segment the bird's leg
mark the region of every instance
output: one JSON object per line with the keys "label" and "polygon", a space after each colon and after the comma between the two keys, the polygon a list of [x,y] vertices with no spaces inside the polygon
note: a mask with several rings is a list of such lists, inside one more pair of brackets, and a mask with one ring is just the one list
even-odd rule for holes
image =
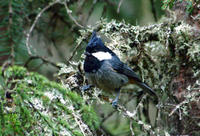
{"label": "bird's leg", "polygon": [[116,98],[112,101],[112,104],[113,108],[117,108],[118,101],[120,93],[120,88],[119,88],[117,89],[116,90],[117,94]]}
{"label": "bird's leg", "polygon": [[93,87],[94,86],[90,84],[88,85],[84,85],[81,87],[81,91],[87,91],[89,89]]}

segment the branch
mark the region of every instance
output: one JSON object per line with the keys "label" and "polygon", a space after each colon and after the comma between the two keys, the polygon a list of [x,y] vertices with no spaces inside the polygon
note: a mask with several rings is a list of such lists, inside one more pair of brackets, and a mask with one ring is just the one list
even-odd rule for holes
{"label": "branch", "polygon": [[[62,2],[59,0],[55,0],[55,1],[50,3],[38,13],[30,29],[29,28],[29,33],[28,31],[26,41],[26,45],[28,52],[28,54],[31,56],[27,61],[24,66],[27,67],[30,61],[34,59],[41,59],[43,62],[48,63],[57,68],[61,68],[58,66],[53,62],[41,56],[36,55],[32,56],[31,47],[29,44],[30,36],[30,35],[35,27],[36,24],[43,13],[48,9],[54,5],[58,3],[62,4],[64,5],[67,12],[69,16],[72,20],[78,27],[83,28],[83,26],[78,23],[74,18],[71,13],[71,11],[68,7],[66,3],[66,1]],[[82,42],[76,46],[73,52],[68,61],[70,61],[73,57],[74,56],[76,51],[81,44]]]}
{"label": "branch", "polygon": [[66,1],[62,2],[58,2],[64,5],[67,13],[71,19],[78,27],[83,28],[85,28],[83,26],[78,23],[72,15],[71,13],[73,12],[68,8]]}
{"label": "branch", "polygon": [[78,114],[74,111],[74,107],[72,105],[68,108],[72,111],[72,116],[73,116],[81,131],[84,136],[95,136],[93,134],[87,125],[82,121],[81,117],[82,116]]}
{"label": "branch", "polygon": [[[198,40],[193,43],[193,40],[188,43],[189,40],[185,38],[186,36],[191,37],[193,36],[193,31],[191,31],[191,27],[183,23],[177,23],[172,19],[167,19],[164,23],[157,24],[141,27],[128,25],[120,22],[112,21],[108,23],[103,20],[96,26],[101,27],[101,32],[105,33],[108,38],[113,40],[106,45],[112,47],[112,49],[121,53],[128,53],[124,56],[132,67],[137,67],[131,61],[128,57],[136,56],[134,55],[140,53],[140,58],[142,59],[138,65],[137,65],[141,71],[141,75],[146,78],[152,78],[151,82],[153,87],[158,92],[161,99],[159,99],[159,106],[157,114],[159,115],[151,121],[155,121],[156,125],[157,125],[155,130],[153,129],[151,123],[141,120],[147,115],[141,116],[142,119],[138,118],[139,114],[138,111],[140,111],[143,102],[139,100],[139,103],[134,111],[129,111],[122,105],[118,105],[118,108],[109,114],[103,121],[112,116],[114,112],[119,112],[129,120],[143,127],[145,132],[152,135],[161,134],[166,126],[170,125],[180,120],[171,120],[170,116],[177,112],[181,113],[180,118],[185,121],[180,123],[190,122],[183,119],[187,116],[182,112],[182,107],[190,105],[184,102],[176,107],[172,107],[171,111],[167,111],[168,113],[166,115],[166,107],[163,106],[163,104],[169,101],[174,102],[171,96],[168,95],[168,92],[175,92],[174,89],[170,89],[170,85],[171,79],[175,80],[174,75],[179,74],[180,68],[175,66],[183,63],[187,63],[184,67],[193,65],[195,66],[199,66],[198,60],[195,56],[196,55],[198,56],[199,51],[195,48],[198,44]],[[183,61],[186,59],[182,59],[189,50],[191,54],[193,51],[195,54],[194,56],[188,55],[186,56],[191,59],[190,63]],[[176,53],[175,56],[170,54],[170,49],[171,47],[169,42],[175,46],[173,47],[178,47],[173,51]],[[195,79],[190,79],[192,75],[186,73],[188,77],[186,81],[190,80],[192,84]],[[194,70],[196,75],[199,73],[198,69],[190,67],[188,71]],[[76,84],[80,85],[83,81],[77,79]],[[177,134],[179,132],[178,126],[174,126],[173,130],[177,130]],[[131,47],[136,52],[134,53],[128,52]],[[87,36],[86,32],[82,34],[82,38]],[[192,119],[194,118],[189,118],[193,122],[197,122]],[[91,29],[88,29],[88,33],[90,33]],[[167,98],[163,97],[163,94],[167,96]],[[188,49],[191,45],[192,48]],[[181,43],[185,42],[185,45]],[[152,44],[149,42],[153,41]],[[178,58],[180,60],[175,60]],[[193,113],[188,113],[191,115]],[[124,46],[127,45],[127,48]],[[197,78],[197,75],[194,76]],[[184,51],[183,53],[180,51]],[[186,129],[183,130],[188,131]]]}
{"label": "branch", "polygon": [[[144,129],[145,130],[151,134],[151,135],[155,135],[156,133],[152,130],[152,126],[148,124],[147,124],[144,122],[138,119],[137,119],[136,115],[138,111],[139,108],[143,106],[143,104],[142,104],[145,99],[146,99],[147,95],[146,93],[141,99],[136,108],[133,112],[128,111],[124,106],[118,104],[117,107],[117,109],[109,114],[106,118],[109,118],[114,112],[118,111],[118,112],[123,114],[123,115],[129,119],[131,120],[129,121],[133,121],[133,120],[143,127]],[[107,120],[105,118],[104,117],[103,121]],[[113,103],[111,102],[113,101],[109,100],[110,103]]]}
{"label": "branch", "polygon": [[26,62],[24,65],[24,67],[28,67],[28,65],[32,60],[37,59],[41,59],[44,63],[48,63],[57,68],[59,69],[62,68],[55,63],[51,61],[50,61],[44,57],[40,56],[31,56]]}
{"label": "branch", "polygon": [[31,46],[29,44],[30,35],[32,32],[36,24],[43,13],[48,9],[55,4],[59,2],[59,0],[55,0],[54,2],[49,3],[49,5],[48,5],[39,12],[36,17],[30,29],[29,28],[29,33],[28,31],[26,41],[26,45],[28,52],[28,53],[31,57],[32,53],[31,50]]}
{"label": "branch", "polygon": [[135,135],[132,127],[133,122],[134,121],[130,120],[130,125],[129,123],[131,134],[131,136],[134,136]]}
{"label": "branch", "polygon": [[[129,111],[124,107],[120,105],[118,105],[117,111],[120,112],[125,116],[131,120],[133,120],[143,127],[144,129],[145,130],[151,134],[151,135],[155,135],[156,133],[152,130],[152,126],[148,124],[147,124],[144,122],[140,120],[135,117],[136,113],[134,112],[132,113]],[[140,106],[139,104],[138,107]]]}
{"label": "branch", "polygon": [[[43,13],[48,9],[54,5],[58,3],[62,4],[64,5],[67,12],[69,16],[72,20],[78,27],[83,28],[83,26],[78,23],[74,18],[71,13],[71,11],[68,7],[66,3],[66,1],[62,2],[59,0],[55,0],[55,1],[51,3],[41,10],[37,15],[30,29],[29,28],[29,33],[28,31],[26,41],[26,45],[28,52],[28,54],[31,56],[25,64],[24,66],[27,67],[29,62],[34,59],[41,59],[43,62],[48,63],[55,67],[59,68],[61,68],[54,63],[55,62],[50,61],[45,58],[41,56],[35,55],[36,56],[32,56],[31,47],[29,44],[30,36],[30,35],[35,27],[36,24]],[[73,57],[74,56],[76,51],[81,44],[82,42],[76,46],[73,52],[68,61],[70,61]]]}
{"label": "branch", "polygon": [[[177,105],[176,104],[174,109],[173,107],[173,109],[169,114],[169,116],[172,116],[178,109],[179,113],[179,120],[183,119],[182,118],[181,111],[181,106],[182,106],[189,103],[195,101],[193,102],[198,101],[199,101],[200,97],[199,96],[200,93],[189,93],[191,94],[186,95],[185,97],[186,99]],[[200,92],[200,90],[198,91]],[[197,100],[196,98],[197,96]]]}
{"label": "branch", "polygon": [[90,33],[89,33],[85,36],[81,37],[80,41],[78,43],[74,49],[72,53],[67,61],[68,65],[74,56],[78,48],[82,45],[83,41],[87,41],[85,40],[92,34]]}
{"label": "branch", "polygon": [[119,15],[121,5],[123,1],[124,0],[120,0],[119,4],[118,5],[117,12]]}
{"label": "branch", "polygon": [[[67,61],[68,65],[70,61],[71,61],[75,54],[78,48],[81,46],[82,42],[86,40],[91,34],[92,33],[89,33],[85,36],[83,36],[74,49],[71,55]],[[100,27],[98,27],[97,26],[96,31],[99,31]]]}
{"label": "branch", "polygon": [[[107,115],[107,116],[103,118],[101,122],[103,123],[109,118],[117,111],[115,110],[111,112]],[[128,98],[130,99],[126,99],[128,100],[124,102],[123,105],[125,105],[129,102],[130,102],[131,99],[134,99],[132,98],[137,96],[135,95],[132,96]],[[131,94],[130,93],[130,95],[131,95]]]}

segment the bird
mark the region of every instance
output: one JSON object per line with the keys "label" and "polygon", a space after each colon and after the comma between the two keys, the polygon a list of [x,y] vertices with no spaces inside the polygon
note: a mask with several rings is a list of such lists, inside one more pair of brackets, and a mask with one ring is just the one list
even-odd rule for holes
{"label": "bird", "polygon": [[97,36],[96,31],[93,31],[91,38],[85,49],[85,57],[83,69],[84,69],[85,77],[89,84],[88,87],[93,86],[95,86],[107,92],[112,93],[114,92],[116,94],[116,98],[112,101],[112,105],[113,107],[117,107],[121,88],[129,84],[135,84],[141,88],[146,91],[151,95],[157,96],[156,95],[156,94],[147,84],[143,82],[135,72],[126,64],[122,62],[119,58],[112,50],[105,46],[105,45],[101,39],[101,38]]}

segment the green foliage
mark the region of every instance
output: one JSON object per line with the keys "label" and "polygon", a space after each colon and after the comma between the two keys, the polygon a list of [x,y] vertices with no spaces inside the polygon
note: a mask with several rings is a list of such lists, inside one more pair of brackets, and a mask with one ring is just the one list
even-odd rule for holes
{"label": "green foliage", "polygon": [[[99,122],[98,118],[91,106],[87,106],[82,98],[78,94],[67,89],[58,83],[52,82],[37,73],[32,72],[28,72],[25,68],[17,66],[9,67],[4,71],[4,81],[7,86],[0,85],[1,92],[0,98],[4,101],[1,101],[0,116],[0,130],[2,135],[39,135],[48,135],[52,134],[57,135],[68,135],[81,136],[84,132],[81,131],[82,127],[89,130],[98,128]],[[7,95],[6,94],[10,93],[11,95],[9,98]]]}
{"label": "green foliage", "polygon": [[[3,63],[4,61],[9,59],[16,64],[24,64],[24,63],[29,56],[25,43],[27,36],[28,31],[29,31],[28,27],[30,27],[34,21],[37,14],[41,12],[42,8],[43,8],[53,1],[51,0],[34,1],[30,0],[26,1],[12,0],[7,0],[3,1],[0,1],[0,30],[1,28],[0,35],[0,53],[1,51],[0,57],[3,57],[4,59],[0,61],[0,63]],[[50,15],[48,13],[44,13],[42,17],[40,19],[39,24],[37,23],[34,25],[38,25],[38,30],[40,34],[43,33],[44,35],[48,35],[50,30],[48,25],[47,18],[50,18]],[[53,35],[52,33],[50,34],[56,37],[52,37],[48,36],[51,38],[56,38],[59,36],[61,37],[62,34],[57,33]],[[63,14],[67,15],[64,7],[63,5],[62,8],[57,8],[59,9],[63,9],[62,11],[58,11]],[[31,48],[31,52],[32,50],[34,48]]]}
{"label": "green foliage", "polygon": [[[24,58],[21,56],[25,56],[26,54],[26,50],[23,37],[24,35],[24,21],[22,20],[26,20],[26,2],[22,1],[14,0],[8,0],[4,1],[0,1],[1,14],[0,29],[1,27],[0,38],[0,48],[1,54],[0,56],[3,57],[10,56],[16,59],[19,58]],[[18,54],[16,52],[17,50],[19,51]],[[18,50],[19,48],[19,46],[21,51]]]}

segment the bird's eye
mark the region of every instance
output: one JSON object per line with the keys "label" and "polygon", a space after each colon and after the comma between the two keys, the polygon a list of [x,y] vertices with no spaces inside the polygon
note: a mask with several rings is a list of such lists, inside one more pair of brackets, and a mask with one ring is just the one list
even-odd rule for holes
{"label": "bird's eye", "polygon": [[90,52],[91,51],[91,47],[89,46],[87,46],[86,49],[87,52]]}

